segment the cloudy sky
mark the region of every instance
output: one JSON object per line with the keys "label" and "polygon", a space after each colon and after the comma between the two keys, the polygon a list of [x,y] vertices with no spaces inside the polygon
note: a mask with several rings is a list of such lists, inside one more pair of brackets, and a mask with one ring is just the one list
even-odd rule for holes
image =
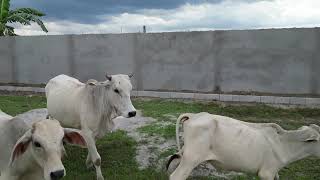
{"label": "cloudy sky", "polygon": [[[298,27],[320,27],[320,0],[12,0],[11,3],[12,8],[23,7],[30,7],[38,9],[48,14],[44,19],[45,24],[49,30],[49,34],[77,34],[100,33],[118,33],[137,32],[142,31],[142,26],[146,25],[148,32],[181,31],[194,31],[205,30],[228,29],[246,29],[269,28]],[[23,26],[15,25],[16,31],[19,35],[44,35],[40,28],[34,24],[30,26]]]}

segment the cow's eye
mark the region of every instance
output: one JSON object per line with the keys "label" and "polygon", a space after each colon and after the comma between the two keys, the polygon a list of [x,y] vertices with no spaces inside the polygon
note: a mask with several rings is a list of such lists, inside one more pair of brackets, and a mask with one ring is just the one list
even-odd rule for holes
{"label": "cow's eye", "polygon": [[118,94],[119,94],[119,90],[117,89],[115,89],[114,92]]}
{"label": "cow's eye", "polygon": [[35,141],[34,140],[33,144],[35,147],[40,148],[41,146],[41,144],[39,142]]}

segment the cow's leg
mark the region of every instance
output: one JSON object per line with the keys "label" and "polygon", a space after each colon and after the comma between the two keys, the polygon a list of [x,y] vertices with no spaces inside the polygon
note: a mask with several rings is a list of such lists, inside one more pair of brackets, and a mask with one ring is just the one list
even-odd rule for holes
{"label": "cow's leg", "polygon": [[207,126],[193,126],[191,127],[187,125],[184,128],[184,139],[185,141],[183,149],[183,157],[182,155],[181,161],[179,165],[176,169],[170,176],[170,180],[185,180],[189,176],[193,169],[201,163],[208,160],[216,160],[216,157],[212,151],[210,144],[211,131],[210,130],[209,131]]}
{"label": "cow's leg", "polygon": [[193,169],[201,163],[201,161],[195,160],[187,159],[183,157],[179,165],[175,171],[170,175],[170,180],[185,180],[189,176]]}
{"label": "cow's leg", "polygon": [[92,169],[94,166],[93,162],[92,162],[90,154],[88,153],[86,160],[86,163],[87,169]]}
{"label": "cow's leg", "polygon": [[176,169],[170,176],[170,180],[183,180],[187,179],[187,178],[195,167],[199,165],[200,163],[205,161],[206,160],[202,155],[197,153],[193,153],[187,149],[184,153],[181,159],[181,161],[179,165]]}
{"label": "cow's leg", "polygon": [[278,173],[275,173],[269,170],[263,170],[263,169],[259,171],[258,175],[261,180],[273,180],[276,178],[276,174]]}
{"label": "cow's leg", "polygon": [[278,172],[275,176],[274,180],[280,180]]}
{"label": "cow's leg", "polygon": [[98,152],[96,147],[95,142],[92,131],[88,129],[83,129],[82,132],[83,132],[83,136],[85,139],[87,144],[88,150],[88,155],[90,155],[91,160],[95,168],[97,177],[97,180],[104,180],[103,175],[102,177],[101,166],[101,158]]}

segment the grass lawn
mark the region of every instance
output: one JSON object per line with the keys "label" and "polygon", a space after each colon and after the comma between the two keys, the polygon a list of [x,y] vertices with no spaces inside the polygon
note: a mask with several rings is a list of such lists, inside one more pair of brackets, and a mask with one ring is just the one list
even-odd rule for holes
{"label": "grass lawn", "polygon": [[[174,137],[175,131],[174,127],[175,117],[184,112],[200,112],[205,111],[217,114],[225,115],[247,121],[254,122],[274,122],[279,124],[286,129],[294,129],[298,127],[312,123],[319,124],[320,114],[320,109],[280,109],[261,105],[249,106],[223,106],[212,103],[185,102],[169,100],[153,100],[135,99],[134,104],[137,109],[141,109],[144,115],[152,117],[159,120],[138,130],[151,136],[157,135],[169,139]],[[135,151],[138,144],[123,131],[117,131],[107,135],[97,143],[98,150],[102,158],[102,170],[105,177],[109,180],[129,179],[132,180],[158,180],[167,179],[165,172],[158,172],[152,167],[144,170],[140,170],[135,159]],[[64,164],[68,175],[63,179],[76,180],[88,180],[95,179],[95,172],[86,169],[85,162],[87,150],[73,147],[67,147],[68,156],[64,159]],[[301,180],[309,180],[320,179],[320,160],[309,158],[304,160],[294,163],[280,171],[280,179]],[[0,96],[0,109],[9,114],[14,115],[24,112],[31,109],[45,107],[46,101],[44,97],[36,96],[31,97],[25,96]],[[257,179],[257,177],[252,175],[247,175],[239,177],[235,177],[232,179]],[[218,178],[198,177],[189,179],[198,179],[205,180]],[[166,156],[170,154],[172,150],[161,154],[158,156]]]}

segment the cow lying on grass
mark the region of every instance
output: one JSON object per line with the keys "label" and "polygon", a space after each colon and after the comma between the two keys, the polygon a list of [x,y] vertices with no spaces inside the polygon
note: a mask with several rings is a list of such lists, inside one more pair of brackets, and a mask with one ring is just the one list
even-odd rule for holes
{"label": "cow lying on grass", "polygon": [[106,76],[106,81],[99,82],[95,80],[88,80],[85,84],[76,79],[65,75],[60,75],[50,80],[45,88],[47,100],[47,104],[49,116],[51,116],[60,121],[61,125],[64,127],[70,127],[80,129],[87,143],[88,149],[88,154],[86,163],[89,168],[93,164],[96,170],[97,180],[104,180],[101,170],[101,158],[97,150],[95,143],[96,139],[103,137],[108,131],[112,130],[114,125],[112,119],[113,116],[133,117],[136,115],[136,111],[130,99],[130,95],[132,88],[129,75],[119,75]]}
{"label": "cow lying on grass", "polygon": [[68,143],[85,147],[86,144],[83,138],[77,130],[72,129],[62,128],[57,120],[50,119],[52,120],[45,119],[46,113],[43,118],[42,110],[34,110],[15,117],[12,117],[2,112],[0,112],[0,173],[1,173],[0,180],[58,180],[65,176],[65,169],[61,161],[61,159],[64,153],[64,143]]}
{"label": "cow lying on grass", "polygon": [[[176,130],[177,145],[179,152],[170,157],[167,166],[168,169],[172,160],[177,159],[181,162],[170,176],[170,180],[185,180],[196,166],[205,161],[209,161],[214,166],[229,170],[245,172],[257,173],[261,180],[270,180],[279,179],[278,171],[290,163],[311,156],[320,157],[320,145],[319,141],[320,135],[320,127],[316,125],[304,126],[296,130],[284,130],[279,125],[272,123],[249,123],[223,116],[209,114],[209,113],[187,113],[182,115],[177,119]],[[184,146],[180,150],[179,135],[179,125],[182,121],[183,125]]]}

